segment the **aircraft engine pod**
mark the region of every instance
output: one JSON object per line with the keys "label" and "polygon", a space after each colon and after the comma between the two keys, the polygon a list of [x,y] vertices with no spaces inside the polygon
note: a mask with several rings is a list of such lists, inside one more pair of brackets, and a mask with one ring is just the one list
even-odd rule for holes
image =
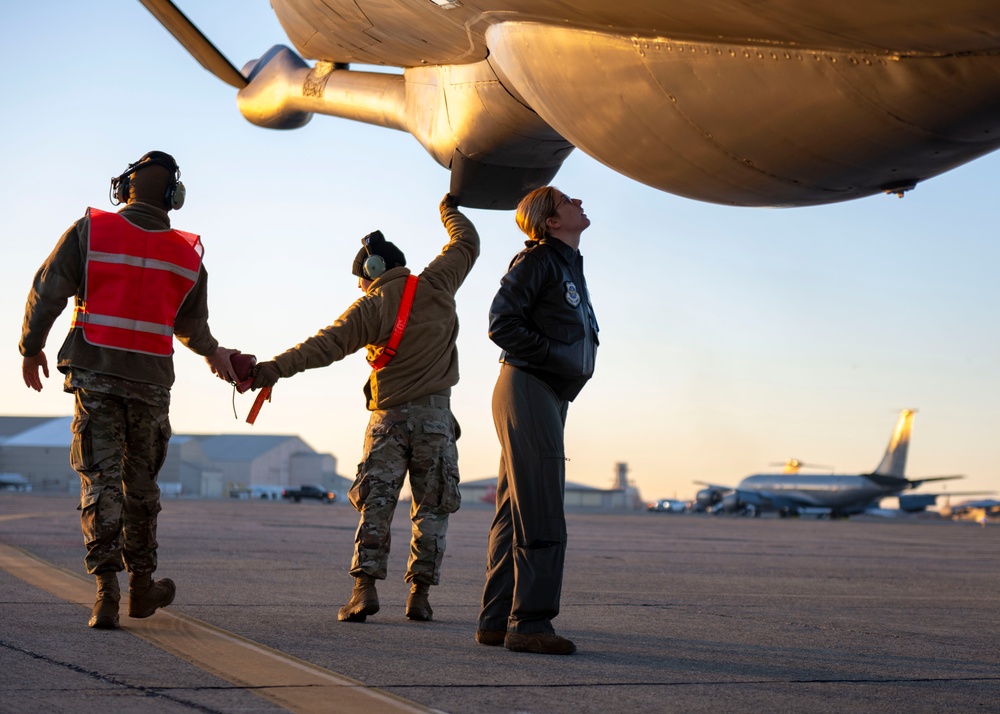
{"label": "aircraft engine pod", "polygon": [[742,505],[741,501],[737,493],[728,493],[722,497],[721,505],[722,511],[728,514],[739,513]]}
{"label": "aircraft engine pod", "polygon": [[697,510],[704,511],[719,503],[722,499],[724,493],[721,489],[709,487],[698,491],[695,501]]}
{"label": "aircraft engine pod", "polygon": [[816,50],[800,45],[710,43],[610,33],[529,22],[502,22],[485,31],[492,64],[537,113],[578,148],[617,171],[653,187],[697,200],[742,206],[815,205],[853,199],[885,191],[898,192],[1000,147],[1000,56],[989,51],[943,54],[913,52]]}
{"label": "aircraft engine pod", "polygon": [[250,83],[238,93],[238,106],[247,121],[271,129],[294,129],[305,125],[316,112],[410,132],[442,166],[452,170],[451,194],[462,196],[462,204],[469,207],[512,209],[526,192],[551,180],[574,147],[505,89],[487,61],[464,65],[411,68],[400,74],[356,71],[321,61],[311,68],[289,48],[278,45],[243,69]]}
{"label": "aircraft engine pod", "polygon": [[247,120],[259,126],[276,129],[292,129],[302,127],[311,120],[312,114],[299,108],[294,100],[301,85],[310,71],[309,66],[293,51],[283,45],[275,45],[258,60],[247,63],[242,72],[248,76],[249,84],[237,93],[238,108]]}

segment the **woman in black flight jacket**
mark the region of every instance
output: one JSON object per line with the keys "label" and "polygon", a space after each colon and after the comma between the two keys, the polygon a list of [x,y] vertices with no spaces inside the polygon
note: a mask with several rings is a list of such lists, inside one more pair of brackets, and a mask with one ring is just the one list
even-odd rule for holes
{"label": "woman in black flight jacket", "polygon": [[559,610],[566,540],[566,527],[563,507],[565,479],[564,428],[568,406],[593,374],[599,330],[586,286],[579,246],[581,234],[590,224],[579,199],[572,199],[551,185],[529,193],[519,204],[515,220],[530,239],[512,262],[490,307],[490,338],[503,350],[501,371],[493,395],[493,416],[502,451],[496,496],[498,508],[490,530],[486,580],[476,636],[479,643],[520,652],[571,654],[577,649],[571,641],[554,633],[552,622]]}

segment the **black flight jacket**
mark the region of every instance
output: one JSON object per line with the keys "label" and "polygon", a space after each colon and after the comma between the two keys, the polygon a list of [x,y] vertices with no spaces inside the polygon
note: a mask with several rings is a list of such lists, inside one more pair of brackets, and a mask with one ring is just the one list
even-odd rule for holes
{"label": "black flight jacket", "polygon": [[513,260],[490,307],[489,338],[503,350],[500,361],[525,370],[546,382],[561,399],[572,401],[594,373],[599,329],[584,278],[582,255],[558,239],[544,238],[540,241],[528,241],[525,248]]}

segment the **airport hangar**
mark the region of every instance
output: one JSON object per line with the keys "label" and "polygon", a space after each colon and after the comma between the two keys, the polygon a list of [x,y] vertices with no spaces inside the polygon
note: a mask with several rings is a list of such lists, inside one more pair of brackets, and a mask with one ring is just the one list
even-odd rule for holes
{"label": "airport hangar", "polygon": [[[174,434],[171,438],[165,463],[160,472],[159,481],[164,496],[177,495],[217,498],[232,495],[257,495],[264,497],[285,487],[306,484],[318,484],[336,493],[338,502],[347,503],[347,491],[354,479],[337,474],[337,459],[331,454],[317,452],[297,435],[190,435]],[[40,417],[0,416],[0,472],[24,477],[32,492],[69,493],[79,490],[79,477],[70,466],[71,417]],[[617,463],[614,488],[604,489],[567,482],[565,494],[566,509],[602,511],[640,510],[645,508],[637,488],[627,480],[627,465]],[[493,506],[495,502],[496,476],[460,483],[464,506]]]}
{"label": "airport hangar", "polygon": [[[339,499],[345,499],[352,480],[337,474],[337,462],[335,456],[317,452],[299,437],[287,435],[190,435],[174,434],[170,440],[167,456],[158,480],[164,495],[184,495],[208,497],[227,496],[234,492],[249,492],[252,486],[271,486],[281,488],[306,484],[319,484],[336,493]],[[79,489],[79,477],[70,466],[71,417],[0,417],[0,472],[19,474],[26,478],[34,492],[73,492]]]}

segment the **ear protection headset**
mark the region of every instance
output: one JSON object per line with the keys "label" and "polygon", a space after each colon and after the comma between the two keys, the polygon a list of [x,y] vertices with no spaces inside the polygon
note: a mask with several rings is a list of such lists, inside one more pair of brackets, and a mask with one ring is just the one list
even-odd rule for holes
{"label": "ear protection headset", "polygon": [[164,204],[170,209],[177,210],[183,206],[186,195],[186,190],[180,179],[180,168],[173,163],[155,156],[134,163],[130,163],[125,172],[111,179],[109,194],[109,201],[116,206],[129,201],[130,176],[142,169],[155,165],[161,166],[174,172],[174,178],[168,185],[163,197]]}
{"label": "ear protection headset", "polygon": [[377,243],[385,241],[383,234],[378,230],[366,235],[362,241],[366,252],[368,256],[364,261],[362,265],[362,271],[367,279],[372,280],[376,279],[385,273],[387,269],[384,259],[380,256],[371,252],[371,247]]}

